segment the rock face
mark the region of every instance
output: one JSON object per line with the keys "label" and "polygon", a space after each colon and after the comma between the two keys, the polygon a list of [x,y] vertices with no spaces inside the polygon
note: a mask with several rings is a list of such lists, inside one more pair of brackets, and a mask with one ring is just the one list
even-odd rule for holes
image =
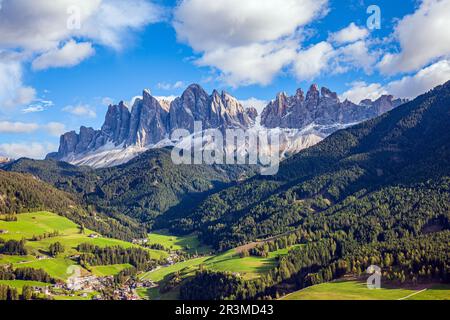
{"label": "rock face", "polygon": [[185,129],[192,133],[194,129],[194,121],[201,121],[203,129],[218,128],[222,129],[233,128],[248,128],[253,125],[257,114],[256,110],[250,109],[246,110],[238,100],[225,92],[220,93],[215,91],[209,96],[200,85],[193,84],[186,89],[182,96],[171,102],[164,100],[159,100],[152,96],[148,90],[144,90],[142,98],[136,98],[131,110],[122,102],[117,105],[110,105],[106,114],[104,123],[100,131],[91,128],[81,127],[78,134],[74,131],[64,134],[61,138],[58,152],[50,154],[46,157],[61,160],[102,149],[136,146],[134,147],[143,148],[157,144],[163,140],[169,138],[172,131],[176,129]]}
{"label": "rock face", "polygon": [[181,97],[174,100],[170,107],[170,127],[172,130],[177,129],[186,129],[193,133],[195,121],[201,121],[204,129],[215,128],[248,128],[254,123],[242,105],[237,99],[224,92],[220,93],[215,90],[210,96],[198,85],[195,84],[188,87]]}
{"label": "rock face", "polygon": [[288,96],[284,93],[280,93],[264,110],[261,116],[261,124],[268,128],[293,128],[302,129],[311,124],[326,126],[336,124],[346,124],[360,122],[375,117],[391,110],[404,102],[403,100],[394,100],[392,96],[382,96],[377,101],[363,100],[359,106],[347,100],[343,102],[340,101],[336,93],[324,87],[319,91],[318,85],[312,85],[307,93],[305,98],[303,90],[298,89],[294,96]]}
{"label": "rock face", "polygon": [[108,140],[112,141],[116,146],[121,144],[128,136],[130,128],[130,121],[131,115],[127,107],[123,102],[120,102],[119,105],[109,105],[108,111],[106,115],[104,124],[101,130],[104,134],[104,137]]}

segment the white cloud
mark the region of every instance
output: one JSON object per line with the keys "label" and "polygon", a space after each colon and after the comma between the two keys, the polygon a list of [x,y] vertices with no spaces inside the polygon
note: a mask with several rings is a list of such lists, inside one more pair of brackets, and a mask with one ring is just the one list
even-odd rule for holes
{"label": "white cloud", "polygon": [[13,58],[9,57],[2,57],[0,51],[0,110],[9,110],[17,106],[29,104],[35,99],[36,93],[35,89],[24,85],[22,79],[22,66],[20,62]]}
{"label": "white cloud", "polygon": [[436,60],[450,55],[450,21],[449,17],[450,9],[450,0],[423,0],[419,8],[413,14],[406,16],[399,21],[395,29],[394,36],[399,41],[401,49],[400,53],[390,53],[385,55],[379,65],[381,71],[386,74],[392,74],[415,71]]}
{"label": "white cloud", "polygon": [[[132,0],[128,1],[114,0],[60,0],[56,1],[40,0],[3,0],[3,5],[0,14],[0,47],[13,48],[20,48],[33,51],[39,51],[43,52],[57,48],[61,42],[77,37],[87,38],[101,44],[116,48],[121,48],[124,42],[122,41],[128,37],[128,31],[141,28],[150,23],[156,22],[161,20],[164,12],[161,8],[145,0]],[[81,29],[67,27],[72,16],[67,10],[74,6],[79,9],[81,20]]]}
{"label": "white cloud", "polygon": [[66,132],[66,128],[64,124],[56,122],[50,122],[44,126],[44,129],[50,134],[57,137],[61,135]]}
{"label": "white cloud", "polygon": [[80,104],[75,106],[70,105],[63,108],[62,111],[67,112],[73,115],[83,117],[95,118],[96,117],[96,113],[94,110],[93,111],[89,105],[84,105]]}
{"label": "white cloud", "polygon": [[348,71],[350,69],[362,69],[366,74],[370,74],[374,71],[374,67],[379,57],[379,53],[374,51],[370,51],[367,42],[361,40],[336,49],[335,61],[333,63],[335,68],[335,72],[340,73]]}
{"label": "white cloud", "polygon": [[349,26],[337,32],[330,35],[329,40],[330,42],[334,42],[338,44],[343,44],[356,42],[356,41],[364,39],[369,35],[369,33],[367,29],[362,27],[358,27],[355,23],[352,22]]}
{"label": "white cloud", "polygon": [[425,92],[450,80],[450,60],[442,60],[430,66],[423,69],[411,76],[406,76],[398,80],[390,82],[384,86],[378,83],[367,84],[364,82],[355,82],[350,89],[342,94],[342,98],[346,98],[356,103],[357,103],[364,99],[369,99],[374,100],[385,94],[390,94],[399,98],[407,98],[412,99]]}
{"label": "white cloud", "polygon": [[399,80],[390,82],[387,87],[387,91],[391,94],[397,97],[408,98],[413,98],[429,90],[450,80],[450,60],[442,60],[432,65],[421,70],[413,76],[406,76]]}
{"label": "white cloud", "polygon": [[41,112],[45,110],[43,106],[39,105],[32,105],[34,106],[29,106],[21,110],[23,114],[34,113]]}
{"label": "white cloud", "polygon": [[275,41],[262,44],[258,43],[240,47],[218,49],[207,52],[195,63],[200,66],[212,66],[220,70],[221,74],[220,79],[232,86],[248,85],[255,84],[268,85],[281,70],[282,68],[291,63],[296,54],[297,41],[291,41],[283,40],[278,42]]}
{"label": "white cloud", "polygon": [[61,123],[55,122],[51,122],[44,125],[40,125],[36,123],[11,122],[9,121],[0,121],[0,133],[11,134],[22,134],[31,133],[39,130],[43,130],[50,134],[54,136],[58,136],[65,132],[65,125]]}
{"label": "white cloud", "polygon": [[253,97],[245,100],[239,100],[239,101],[244,107],[245,108],[255,108],[258,112],[258,114],[261,114],[264,109],[268,104],[268,101],[264,100],[261,100]]}
{"label": "white cloud", "polygon": [[87,42],[82,43],[78,43],[73,40],[69,40],[63,47],[51,50],[43,54],[38,57],[33,61],[32,66],[34,70],[41,70],[54,67],[71,67],[77,65],[82,61],[91,56],[95,53],[91,43]]}
{"label": "white cloud", "polygon": [[23,157],[37,159],[43,159],[49,153],[53,151],[57,150],[57,146],[53,144],[49,143],[40,143],[34,142],[32,143],[8,143],[0,144],[0,155],[4,156],[9,158],[16,159]]}
{"label": "white cloud", "polygon": [[[9,109],[28,104],[34,100],[36,94],[36,90],[22,83],[22,65],[38,56],[32,65],[36,71],[50,67],[65,67],[75,65],[93,54],[92,44],[104,45],[119,50],[131,44],[133,31],[139,30],[149,24],[165,19],[165,10],[148,0],[60,0],[56,1],[40,0],[2,0],[0,14],[0,109]],[[76,8],[80,15],[80,28],[69,28],[68,24],[74,16],[74,12],[68,12],[72,8]],[[84,43],[77,43],[74,39],[84,39]],[[9,56],[16,56],[12,60]]]}
{"label": "white cloud", "polygon": [[[179,40],[190,45],[194,50],[202,55],[196,62],[199,66],[209,66],[218,70],[223,80],[232,86],[257,84],[267,85],[286,66],[292,62],[295,57],[301,35],[301,28],[326,12],[328,0],[245,0],[185,0],[180,2],[175,10],[173,24]],[[204,22],[214,20],[206,26]]]}
{"label": "white cloud", "polygon": [[5,121],[1,121],[0,124],[0,133],[30,133],[39,129],[39,125],[34,123],[13,122]]}
{"label": "white cloud", "polygon": [[114,104],[114,100],[112,98],[108,97],[103,97],[101,101],[102,105],[107,106]]}
{"label": "white cloud", "polygon": [[294,72],[297,78],[301,80],[311,80],[317,76],[323,71],[327,69],[329,61],[334,54],[334,50],[332,46],[327,42],[321,42],[309,48],[298,53],[294,62]]}
{"label": "white cloud", "polygon": [[363,100],[367,99],[374,100],[378,99],[379,97],[388,93],[384,87],[381,84],[377,83],[368,84],[362,81],[358,81],[351,84],[351,89],[343,93],[340,97],[343,100],[347,99],[357,104]]}
{"label": "white cloud", "polygon": [[33,103],[22,109],[22,113],[24,114],[40,112],[44,111],[53,106],[55,106],[54,105],[53,101],[49,100],[45,100],[40,98],[37,98]]}
{"label": "white cloud", "polygon": [[170,83],[162,82],[157,84],[157,88],[163,90],[171,90],[183,88],[186,86],[185,82],[181,81],[177,81],[174,83]]}
{"label": "white cloud", "polygon": [[[327,4],[327,0],[281,0],[277,1],[267,0],[249,0],[245,1],[237,0],[183,0],[176,9],[174,25],[179,39],[190,44],[196,51],[206,51],[213,50],[219,47],[238,47],[247,45],[257,42],[273,41],[293,34],[298,27],[306,25],[322,11]],[[204,21],[214,21],[206,26]]]}

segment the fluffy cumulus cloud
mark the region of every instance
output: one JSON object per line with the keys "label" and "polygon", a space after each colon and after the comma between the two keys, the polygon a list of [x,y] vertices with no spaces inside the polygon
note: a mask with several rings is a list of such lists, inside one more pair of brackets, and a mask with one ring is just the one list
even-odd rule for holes
{"label": "fluffy cumulus cloud", "polygon": [[60,0],[56,1],[38,0],[3,0],[0,15],[0,43],[0,47],[19,48],[44,52],[58,48],[61,42],[76,37],[88,38],[97,43],[117,48],[122,45],[122,41],[128,31],[141,28],[148,24],[162,19],[163,12],[161,8],[145,0],[132,0],[128,1],[114,0]]}
{"label": "fluffy cumulus cloud", "polygon": [[40,125],[33,123],[13,122],[5,121],[0,121],[0,133],[30,133],[37,130],[39,126]]}
{"label": "fluffy cumulus cloud", "polygon": [[34,100],[36,95],[36,92],[34,88],[24,85],[22,78],[22,65],[20,61],[13,57],[7,56],[2,57],[2,53],[0,51],[0,111],[6,111],[15,107],[15,106],[28,104]]}
{"label": "fluffy cumulus cloud", "polygon": [[381,96],[388,93],[382,85],[378,83],[367,84],[366,82],[362,81],[356,81],[351,84],[351,88],[342,94],[340,98],[343,100],[347,99],[355,103],[358,103],[365,99],[376,100]]}
{"label": "fluffy cumulus cloud", "polygon": [[267,85],[271,83],[275,75],[277,75],[283,67],[287,65],[295,58],[297,43],[294,41],[275,41],[264,43],[256,43],[238,47],[217,49],[205,52],[203,56],[195,63],[200,66],[213,66],[221,71],[220,79],[233,86],[257,84]]}
{"label": "fluffy cumulus cloud", "polygon": [[[202,55],[196,64],[203,66],[210,66],[219,70],[224,80],[234,86],[244,84],[268,84],[281,69],[294,60],[301,34],[301,28],[305,26],[315,18],[323,14],[327,9],[328,0],[249,0],[245,1],[237,0],[182,0],[175,10],[173,24],[179,40],[190,45],[194,50]],[[205,27],[205,21],[214,21]]]}
{"label": "fluffy cumulus cloud", "polygon": [[94,118],[97,116],[95,111],[88,105],[79,104],[74,106],[72,105],[67,106],[62,109],[62,111],[69,113],[75,116],[82,117]]}
{"label": "fluffy cumulus cloud", "polygon": [[88,42],[82,43],[78,43],[73,40],[69,40],[63,47],[54,49],[47,52],[43,54],[34,60],[32,64],[34,70],[39,70],[46,69],[52,67],[70,67],[74,66],[78,64],[85,59],[93,55],[95,51],[92,46],[92,44]]}
{"label": "fluffy cumulus cloud", "polygon": [[40,143],[32,142],[34,143],[21,142],[16,143],[6,143],[0,144],[0,156],[5,157],[16,159],[23,157],[35,159],[43,159],[49,153],[57,149],[56,145],[49,143]]}
{"label": "fluffy cumulus cloud", "polygon": [[294,63],[294,72],[299,80],[306,79],[311,80],[327,69],[329,64],[329,61],[335,54],[333,47],[327,42],[321,42],[305,50],[299,52],[296,56]]}
{"label": "fluffy cumulus cloud", "polygon": [[[27,104],[34,100],[36,93],[34,89],[22,84],[22,67],[24,62],[33,61],[32,65],[35,70],[40,70],[52,67],[63,67],[74,66],[94,54],[93,44],[107,46],[119,50],[131,40],[133,31],[138,30],[149,24],[165,19],[165,12],[161,7],[154,4],[149,0],[132,0],[128,1],[114,0],[60,0],[56,1],[38,0],[2,0],[0,10],[0,108],[5,109]],[[17,56],[13,60],[4,56]],[[78,39],[85,39],[81,43]]]}
{"label": "fluffy cumulus cloud", "polygon": [[359,41],[337,48],[334,53],[334,72],[338,73],[342,73],[347,71],[351,69],[362,69],[366,74],[370,74],[374,72],[374,67],[378,60],[379,55],[378,52],[371,50],[367,42],[363,40],[359,40]]}
{"label": "fluffy cumulus cloud", "polygon": [[422,69],[413,75],[404,77],[398,80],[392,81],[384,85],[377,83],[367,84],[364,82],[357,82],[353,83],[350,89],[342,94],[342,98],[350,100],[357,103],[364,99],[370,99],[374,100],[385,94],[393,94],[395,97],[412,99],[425,92],[445,82],[450,80],[450,60],[442,60]]}
{"label": "fluffy cumulus cloud", "polygon": [[435,63],[430,66],[423,69],[411,76],[406,76],[399,80],[390,82],[387,86],[388,92],[397,97],[413,98],[433,88],[450,80],[450,60],[442,60]]}
{"label": "fluffy cumulus cloud", "polygon": [[430,63],[434,62],[438,59],[447,58],[450,54],[450,21],[449,17],[450,9],[450,0],[423,0],[419,8],[413,14],[406,16],[398,22],[394,34],[400,45],[400,52],[396,53],[389,53],[385,55],[379,65],[381,71],[387,74],[394,74],[402,72],[407,72],[416,71]]}
{"label": "fluffy cumulus cloud", "polygon": [[334,42],[338,44],[342,44],[351,43],[355,42],[359,40],[365,39],[369,34],[368,30],[365,28],[357,26],[356,24],[352,22],[349,26],[337,32],[331,34],[329,38],[329,42]]}

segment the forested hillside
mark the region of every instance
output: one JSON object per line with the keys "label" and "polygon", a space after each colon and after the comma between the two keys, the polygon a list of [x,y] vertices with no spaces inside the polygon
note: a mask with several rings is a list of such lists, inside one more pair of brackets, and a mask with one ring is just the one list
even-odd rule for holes
{"label": "forested hillside", "polygon": [[68,218],[85,227],[98,232],[106,236],[129,240],[145,237],[146,233],[145,229],[135,225],[129,225],[115,219],[110,218],[103,214],[100,214],[91,208],[86,208],[79,204],[76,196],[70,194],[59,190],[31,175],[8,172],[0,170],[0,214],[5,214],[9,216],[9,219],[14,219],[15,214],[38,211],[49,210]]}
{"label": "forested hillside", "polygon": [[180,232],[200,231],[203,240],[223,249],[265,238],[273,238],[249,250],[252,255],[263,256],[276,249],[298,243],[305,245],[291,250],[269,274],[253,281],[245,281],[234,275],[202,271],[181,287],[181,297],[187,299],[247,299],[275,297],[293,290],[336,279],[348,273],[360,275],[372,264],[380,266],[385,279],[400,282],[441,281],[448,282],[450,278],[449,252],[450,236],[450,135],[448,128],[450,121],[450,82],[381,117],[336,133],[318,145],[291,158],[282,164],[279,174],[272,178],[256,177],[243,184],[212,195],[188,217],[178,220],[174,228]]}
{"label": "forested hillside", "polygon": [[6,170],[31,174],[51,184],[57,188],[77,195],[87,205],[93,206],[97,211],[105,213],[129,224],[129,217],[141,224],[152,227],[156,218],[161,215],[160,228],[166,219],[165,213],[171,217],[178,217],[184,214],[185,210],[194,206],[214,190],[219,190],[236,180],[245,178],[253,174],[254,169],[244,166],[174,165],[171,159],[171,149],[160,149],[149,151],[121,166],[95,170],[87,167],[78,167],[65,163],[51,160],[41,161],[21,159],[5,167]]}

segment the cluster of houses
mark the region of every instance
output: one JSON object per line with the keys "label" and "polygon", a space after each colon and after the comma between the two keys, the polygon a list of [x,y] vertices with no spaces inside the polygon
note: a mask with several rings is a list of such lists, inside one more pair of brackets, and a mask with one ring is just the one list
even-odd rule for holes
{"label": "cluster of houses", "polygon": [[149,239],[145,238],[143,239],[133,239],[132,242],[133,244],[140,245],[144,245],[148,243],[149,241]]}

